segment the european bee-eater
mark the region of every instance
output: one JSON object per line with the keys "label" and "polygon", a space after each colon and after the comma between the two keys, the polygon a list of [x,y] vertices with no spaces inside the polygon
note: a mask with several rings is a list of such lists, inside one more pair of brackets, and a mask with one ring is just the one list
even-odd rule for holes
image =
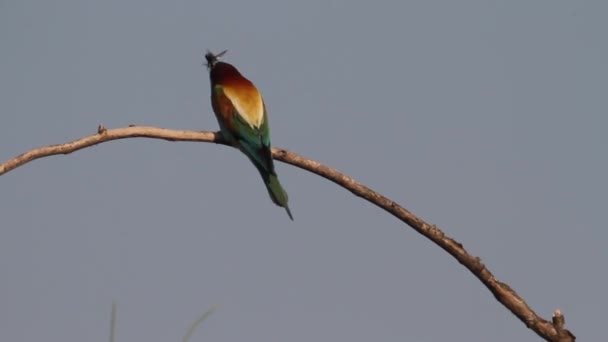
{"label": "european bee-eater", "polygon": [[276,205],[285,208],[291,220],[294,220],[288,205],[288,195],[281,185],[276,174],[271,153],[270,133],[266,108],[261,94],[252,82],[243,76],[233,65],[218,60],[218,58],[225,54],[226,50],[216,55],[208,51],[205,56],[210,77],[211,99],[212,107],[221,130],[222,137],[229,143],[244,153],[256,167],[262,177],[271,199]]}

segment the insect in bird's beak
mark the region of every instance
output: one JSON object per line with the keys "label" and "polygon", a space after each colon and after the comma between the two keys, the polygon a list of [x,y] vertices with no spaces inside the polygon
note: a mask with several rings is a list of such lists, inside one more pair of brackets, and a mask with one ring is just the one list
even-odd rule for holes
{"label": "insect in bird's beak", "polygon": [[[225,50],[217,54],[214,54],[210,51],[208,49],[206,55],[205,53],[206,65],[209,70],[218,60],[218,57],[220,57],[227,53],[227,50]],[[204,65],[205,65],[204,61],[203,64]]]}

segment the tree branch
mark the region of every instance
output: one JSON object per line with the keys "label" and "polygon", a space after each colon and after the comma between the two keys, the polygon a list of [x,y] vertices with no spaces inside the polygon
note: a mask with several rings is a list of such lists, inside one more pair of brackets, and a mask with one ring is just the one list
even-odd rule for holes
{"label": "tree branch", "polygon": [[[458,262],[462,264],[486,286],[500,303],[508,309],[529,328],[547,341],[556,342],[573,342],[576,337],[565,328],[565,318],[558,309],[554,314],[551,322],[537,315],[517,293],[506,284],[497,280],[479,258],[468,253],[460,243],[447,236],[437,227],[429,224],[398,204],[340,172],[320,163],[283,149],[273,148],[273,158],[314,173],[331,181],[383,209],[408,225],[419,233],[433,242],[455,258]],[[126,128],[105,129],[101,124],[98,129],[98,133],[63,144],[45,146],[33,149],[0,164],[0,176],[16,168],[39,158],[61,154],[67,154],[108,141],[120,139],[140,137],[152,138],[173,141],[188,141],[209,142],[226,145],[219,134],[213,132],[181,131],[154,127],[136,126],[130,126]]]}

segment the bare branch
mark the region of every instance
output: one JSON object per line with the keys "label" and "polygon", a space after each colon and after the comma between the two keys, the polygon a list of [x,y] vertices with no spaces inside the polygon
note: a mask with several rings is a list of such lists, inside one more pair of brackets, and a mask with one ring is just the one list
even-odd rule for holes
{"label": "bare branch", "polygon": [[[576,341],[574,335],[564,327],[565,321],[563,314],[558,310],[554,313],[551,323],[536,314],[518,294],[506,284],[496,279],[479,258],[468,253],[460,243],[447,236],[437,227],[429,224],[396,203],[333,168],[328,167],[320,163],[283,149],[273,148],[273,158],[319,175],[343,187],[351,192],[383,209],[408,225],[419,233],[433,242],[451,255],[471,272],[488,288],[498,301],[508,309],[528,327],[547,341],[556,342],[571,342]],[[226,144],[219,134],[213,132],[181,131],[153,127],[131,126],[126,128],[108,129],[100,125],[97,134],[92,135],[63,144],[46,146],[31,150],[0,164],[0,175],[36,159],[59,154],[68,154],[93,145],[108,141],[127,138],[142,137],[161,139],[172,141],[189,141],[210,142],[220,144]]]}
{"label": "bare branch", "polygon": [[120,139],[141,137],[161,139],[171,141],[188,141],[211,142],[221,144],[225,144],[221,139],[219,134],[212,132],[188,131],[180,131],[154,127],[140,126],[130,126],[126,128],[106,129],[103,125],[99,125],[97,134],[88,136],[62,144],[45,146],[33,149],[13,158],[8,160],[0,165],[0,176],[16,168],[39,158],[61,154],[69,154],[78,150],[108,141]]}

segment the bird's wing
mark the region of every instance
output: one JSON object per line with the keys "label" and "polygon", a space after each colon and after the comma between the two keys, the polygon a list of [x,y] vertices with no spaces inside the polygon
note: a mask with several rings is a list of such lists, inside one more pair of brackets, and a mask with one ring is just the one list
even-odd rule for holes
{"label": "bird's wing", "polygon": [[275,174],[270,147],[270,138],[268,125],[265,114],[260,127],[252,127],[236,109],[232,120],[233,134],[239,142],[239,146],[245,153],[255,164],[271,174]]}
{"label": "bird's wing", "polygon": [[243,118],[249,125],[255,128],[260,128],[264,120],[265,112],[265,106],[261,95],[255,86],[249,82],[233,86],[231,85],[224,85],[222,89],[224,93],[232,103],[233,105]]}
{"label": "bird's wing", "polygon": [[258,126],[253,126],[246,116],[242,114],[232,100],[226,95],[225,88],[221,86],[215,86],[212,103],[223,133],[227,138],[234,141],[238,146],[252,161],[257,167],[262,169],[271,174],[275,173],[270,148],[270,135],[268,122],[264,104],[262,103],[263,116]]}

